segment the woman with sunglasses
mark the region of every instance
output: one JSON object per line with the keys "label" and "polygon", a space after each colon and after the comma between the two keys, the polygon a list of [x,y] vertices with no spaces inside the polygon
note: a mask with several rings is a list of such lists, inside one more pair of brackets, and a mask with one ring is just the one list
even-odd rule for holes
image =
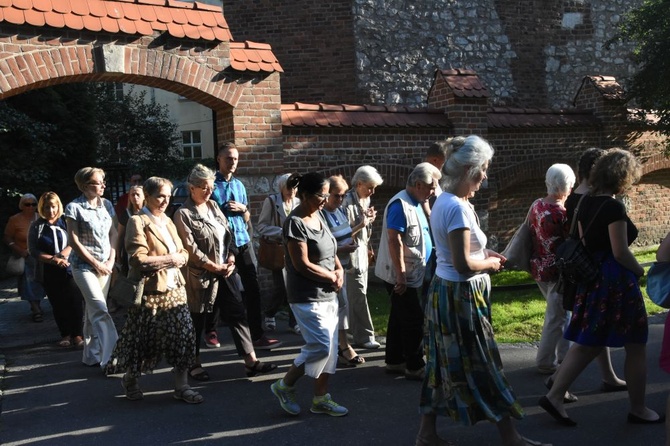
{"label": "woman with sunglasses", "polygon": [[117,233],[112,223],[115,213],[112,203],[103,197],[106,185],[104,170],[92,167],[85,167],[76,172],[74,180],[82,195],[66,205],[64,215],[66,219],[69,242],[72,248],[69,260],[72,268],[73,277],[83,296],[85,303],[83,364],[90,366],[99,366],[104,370],[118,338],[116,327],[107,307],[106,298],[115,261],[115,252]]}
{"label": "woman with sunglasses", "polygon": [[287,187],[296,188],[301,202],[288,216],[283,227],[283,232],[286,260],[288,300],[302,333],[305,344],[283,378],[272,384],[271,389],[283,410],[292,415],[298,415],[301,410],[296,400],[295,385],[304,374],[315,379],[314,394],[310,412],[342,417],[348,413],[347,409],[333,401],[328,391],[329,376],[335,373],[337,361],[338,306],[337,293],[343,284],[343,269],[337,257],[337,244],[320,212],[328,198],[329,182],[322,174],[311,172],[304,175],[293,175],[287,182]]}
{"label": "woman with sunglasses", "polygon": [[40,303],[44,297],[45,293],[41,285],[33,280],[35,273],[35,260],[29,256],[28,245],[28,234],[30,226],[38,217],[36,212],[37,208],[37,198],[32,194],[25,194],[20,198],[19,205],[20,212],[10,217],[5,228],[4,241],[11,250],[13,256],[24,258],[24,270],[18,279],[18,289],[21,299],[29,302],[33,321],[38,322],[43,322],[43,315]]}

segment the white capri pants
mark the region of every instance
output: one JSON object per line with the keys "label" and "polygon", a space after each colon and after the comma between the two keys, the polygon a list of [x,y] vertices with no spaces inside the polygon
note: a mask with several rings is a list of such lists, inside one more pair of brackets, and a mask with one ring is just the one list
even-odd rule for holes
{"label": "white capri pants", "polygon": [[336,298],[331,301],[308,303],[291,303],[290,306],[295,316],[305,342],[294,362],[295,367],[305,364],[305,374],[313,378],[318,378],[322,373],[335,374],[337,362],[338,334],[338,303]]}

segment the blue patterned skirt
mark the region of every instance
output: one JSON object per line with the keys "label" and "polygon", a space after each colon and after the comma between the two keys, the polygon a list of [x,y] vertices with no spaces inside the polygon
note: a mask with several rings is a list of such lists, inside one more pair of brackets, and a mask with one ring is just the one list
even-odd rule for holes
{"label": "blue patterned skirt", "polygon": [[472,425],[483,420],[498,422],[508,415],[518,419],[524,418],[524,412],[504,374],[502,363],[490,320],[490,278],[486,274],[467,282],[452,282],[442,279],[436,275],[431,282],[425,307],[424,346],[426,357],[426,373],[422,388],[420,407],[420,413],[445,415],[465,425]]}
{"label": "blue patterned skirt", "polygon": [[628,343],[646,343],[648,335],[647,313],[637,277],[629,270],[620,265],[614,258],[611,253],[601,253],[594,254],[594,259],[601,263],[601,272],[599,278],[593,283],[589,285],[578,285],[572,316],[564,337],[569,340],[585,346],[598,346],[621,347]]}

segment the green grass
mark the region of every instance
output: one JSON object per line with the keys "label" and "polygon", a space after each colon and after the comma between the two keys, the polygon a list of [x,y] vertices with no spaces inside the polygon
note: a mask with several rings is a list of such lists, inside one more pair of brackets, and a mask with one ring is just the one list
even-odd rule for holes
{"label": "green grass", "polygon": [[[531,277],[528,273],[516,271],[506,271],[490,276],[494,288],[492,292],[492,319],[497,341],[505,343],[518,343],[539,341],[544,318],[545,301]],[[389,306],[388,295],[383,286],[376,284],[371,284],[368,291],[368,300],[375,330],[380,335],[385,335],[388,320]],[[648,314],[651,315],[666,311],[650,301],[646,292],[646,275],[640,279],[640,283]],[[655,261],[655,249],[647,249],[642,251],[635,251],[635,256],[641,264]],[[521,285],[530,284],[528,288],[521,288],[506,289],[505,287]]]}

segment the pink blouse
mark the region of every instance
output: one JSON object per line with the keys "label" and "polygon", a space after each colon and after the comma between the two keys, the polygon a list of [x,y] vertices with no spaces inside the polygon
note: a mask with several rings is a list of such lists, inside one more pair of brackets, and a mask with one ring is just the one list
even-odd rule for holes
{"label": "pink blouse", "polygon": [[531,208],[529,215],[529,223],[533,244],[533,251],[530,262],[531,274],[536,281],[543,282],[556,282],[558,278],[558,272],[555,266],[555,253],[557,246],[561,244],[567,236],[569,229],[565,207],[554,203],[547,203],[543,200],[537,200]]}

